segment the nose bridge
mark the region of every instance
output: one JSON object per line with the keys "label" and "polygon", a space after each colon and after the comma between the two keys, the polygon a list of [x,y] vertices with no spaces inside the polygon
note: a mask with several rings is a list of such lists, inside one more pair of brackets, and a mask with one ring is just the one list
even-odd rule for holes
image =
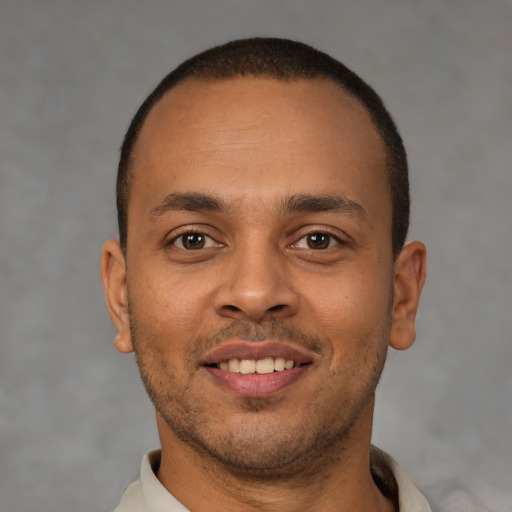
{"label": "nose bridge", "polygon": [[240,241],[233,249],[225,269],[225,274],[221,280],[222,284],[217,297],[217,309],[223,315],[235,316],[239,319],[243,317],[252,321],[261,321],[267,316],[292,314],[296,307],[297,298],[288,281],[285,259],[277,244],[272,241],[268,235],[258,234]]}

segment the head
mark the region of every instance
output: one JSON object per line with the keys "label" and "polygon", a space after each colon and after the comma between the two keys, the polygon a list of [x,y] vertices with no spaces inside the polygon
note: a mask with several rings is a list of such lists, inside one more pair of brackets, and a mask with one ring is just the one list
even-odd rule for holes
{"label": "head", "polygon": [[392,118],[377,93],[357,75],[341,63],[324,53],[302,43],[279,38],[255,38],[235,41],[207,50],[187,60],[165,77],[141,105],[129,126],[122,145],[117,178],[117,204],[120,244],[125,250],[127,239],[127,216],[130,193],[131,170],[138,137],[148,114],[164,95],[185,80],[193,78],[206,81],[217,81],[238,77],[254,77],[271,78],[285,82],[307,79],[324,79],[331,80],[360,102],[368,112],[384,143],[386,154],[389,189],[392,205],[392,250],[395,257],[399,253],[406,239],[409,224],[410,204],[407,157],[401,137]]}
{"label": "head", "polygon": [[185,459],[213,463],[247,478],[273,478],[318,472],[318,468],[337,460],[342,449],[369,445],[375,388],[383,368],[388,346],[404,350],[415,340],[414,320],[425,273],[425,249],[418,241],[403,246],[408,216],[407,167],[400,137],[377,95],[349,70],[327,56],[298,43],[259,39],[232,43],[187,61],[159,85],[135,116],[123,145],[118,182],[121,242],[111,240],[104,245],[102,271],[111,318],[118,331],[116,346],[121,352],[135,352],[142,378],[155,407],[164,452],[181,453]]}

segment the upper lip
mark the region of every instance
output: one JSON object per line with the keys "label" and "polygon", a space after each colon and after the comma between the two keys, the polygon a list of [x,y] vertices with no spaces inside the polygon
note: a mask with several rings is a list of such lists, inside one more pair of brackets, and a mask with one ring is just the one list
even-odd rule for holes
{"label": "upper lip", "polygon": [[262,359],[270,357],[274,358],[281,357],[288,360],[292,360],[298,364],[305,364],[313,361],[313,356],[311,352],[302,350],[281,342],[269,341],[255,343],[253,342],[238,342],[226,343],[209,351],[201,362],[201,364],[206,365],[216,364],[222,361],[226,361],[235,358],[241,359],[256,360]]}

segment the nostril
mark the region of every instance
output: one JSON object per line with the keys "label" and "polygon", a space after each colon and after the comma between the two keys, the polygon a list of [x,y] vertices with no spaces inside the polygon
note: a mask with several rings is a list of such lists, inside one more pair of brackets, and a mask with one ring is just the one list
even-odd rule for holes
{"label": "nostril", "polygon": [[284,310],[283,309],[287,306],[283,305],[276,305],[269,308],[268,311],[273,312]]}

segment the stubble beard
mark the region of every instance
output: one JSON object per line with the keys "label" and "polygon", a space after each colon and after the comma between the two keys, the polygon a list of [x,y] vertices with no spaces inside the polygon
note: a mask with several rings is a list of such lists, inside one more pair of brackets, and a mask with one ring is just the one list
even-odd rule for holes
{"label": "stubble beard", "polygon": [[[195,451],[206,465],[221,466],[224,470],[241,479],[257,481],[273,479],[290,480],[300,475],[302,479],[318,478],[330,464],[340,458],[349,444],[353,428],[362,412],[373,406],[374,395],[386,360],[389,331],[383,333],[377,351],[372,355],[374,363],[371,371],[364,382],[360,383],[356,400],[347,396],[343,389],[339,389],[338,407],[334,410],[330,402],[309,405],[310,414],[305,422],[287,429],[265,424],[261,430],[254,429],[254,420],[247,430],[242,422],[235,431],[214,432],[208,425],[209,420],[215,413],[205,399],[193,392],[191,383],[180,384],[170,369],[160,366],[164,371],[155,374],[155,366],[162,365],[162,359],[157,360],[146,351],[143,345],[150,346],[151,340],[142,341],[138,335],[136,325],[132,314],[131,321],[131,333],[137,362],[143,384],[156,410],[176,437]],[[220,340],[232,338],[235,333],[241,339],[249,341],[263,341],[270,332],[273,338],[293,340],[317,352],[329,342],[306,334],[299,330],[271,321],[259,328],[235,323],[209,337],[197,339],[191,346],[196,347],[195,352],[199,353],[207,346],[217,346]],[[252,415],[265,414],[274,406],[272,398],[246,398],[239,401],[242,412]]]}

